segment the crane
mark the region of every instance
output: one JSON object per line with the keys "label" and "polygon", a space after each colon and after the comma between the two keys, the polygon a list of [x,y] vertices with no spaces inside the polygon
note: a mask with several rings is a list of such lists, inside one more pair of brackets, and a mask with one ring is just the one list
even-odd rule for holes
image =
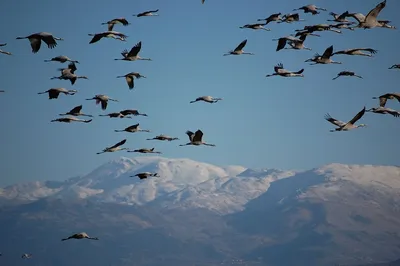
{"label": "crane", "polygon": [[329,122],[337,126],[337,128],[330,130],[331,132],[340,131],[346,131],[357,128],[364,127],[367,125],[365,124],[353,125],[361,118],[362,118],[365,113],[366,109],[364,105],[364,108],[354,116],[351,120],[346,123],[339,120],[333,118],[328,114],[325,115],[325,119]]}
{"label": "crane", "polygon": [[195,100],[191,101],[190,102],[190,103],[194,103],[199,101],[203,101],[209,103],[215,103],[221,100],[224,100],[221,98],[215,98],[211,96],[200,96],[202,97],[197,97]]}
{"label": "crane", "polygon": [[96,105],[100,104],[101,102],[101,106],[102,110],[106,110],[108,103],[108,101],[111,101],[118,102],[118,100],[110,98],[109,96],[101,94],[98,94],[93,97],[94,98],[89,98],[85,100],[96,100]]}
{"label": "crane", "polygon": [[272,74],[266,75],[266,77],[278,76],[287,77],[304,77],[304,75],[302,74],[304,71],[304,69],[302,69],[296,72],[289,71],[285,69],[282,63],[280,63],[275,66],[274,67],[274,71],[276,71]]}
{"label": "crane", "polygon": [[391,69],[400,69],[400,64],[395,64],[390,67],[388,68]]}
{"label": "crane", "polygon": [[145,179],[149,177],[161,177],[157,174],[159,173],[142,172],[131,176],[129,177],[138,177],[140,180]]}
{"label": "crane", "polygon": [[304,21],[304,19],[300,19],[299,14],[297,13],[293,13],[295,14],[289,13],[291,14],[285,14],[280,21],[277,21],[277,23],[285,23],[283,22],[290,23],[295,22]]}
{"label": "crane", "polygon": [[379,114],[389,114],[395,117],[400,117],[400,112],[393,109],[379,106],[380,107],[376,107],[366,110],[366,112],[371,112]]}
{"label": "crane", "polygon": [[112,113],[100,115],[98,116],[109,116],[111,118],[131,118],[133,117],[126,116],[122,114],[119,112],[114,112]]}
{"label": "crane", "polygon": [[254,24],[245,24],[244,26],[238,27],[242,29],[249,28],[247,29],[259,30],[261,29],[267,31],[272,31],[268,28],[263,27],[268,24],[266,23],[256,23]]}
{"label": "crane", "polygon": [[349,71],[345,70],[347,71],[342,71],[337,74],[338,75],[331,80],[335,80],[341,76],[350,76],[357,77],[362,79],[362,77],[356,74],[354,73],[356,72]]}
{"label": "crane", "polygon": [[333,45],[332,45],[325,50],[322,56],[318,54],[315,54],[313,58],[309,59],[308,59],[304,62],[315,62],[311,65],[318,64],[341,64],[341,62],[334,61],[330,58],[333,54]]}
{"label": "crane", "polygon": [[167,141],[171,141],[178,140],[180,139],[176,137],[172,137],[162,134],[160,135],[159,135],[155,137],[147,139],[148,140],[154,140]]}
{"label": "crane", "polygon": [[89,235],[85,232],[80,232],[82,233],[77,233],[70,236],[66,238],[62,239],[61,240],[61,241],[65,241],[71,239],[84,239],[99,240],[97,237],[89,237]]}
{"label": "crane", "polygon": [[56,99],[58,98],[60,93],[62,93],[66,95],[73,95],[78,92],[76,91],[78,90],[68,90],[64,88],[52,88],[48,90],[43,92],[39,92],[38,94],[43,94],[48,93],[49,99]]}
{"label": "crane", "polygon": [[121,114],[127,116],[125,115],[141,116],[145,116],[147,117],[148,115],[144,113],[139,113],[138,110],[134,109],[125,109],[127,110],[123,110],[120,112]]}
{"label": "crane", "polygon": [[146,78],[146,77],[137,72],[131,72],[121,76],[117,76],[117,78],[125,78],[128,85],[129,89],[133,89],[134,87],[134,78],[138,79],[141,78]]}
{"label": "crane", "polygon": [[114,31],[106,31],[104,32],[92,34],[88,34],[89,36],[93,36],[93,37],[89,43],[90,45],[99,41],[103,38],[111,38],[122,41],[126,41],[126,39],[128,36],[122,33]]}
{"label": "crane", "polygon": [[201,130],[197,130],[194,134],[192,131],[186,131],[187,136],[188,135],[190,141],[189,143],[178,145],[181,146],[193,145],[196,146],[202,145],[211,146],[217,146],[214,144],[210,144],[203,142],[202,137],[203,137],[203,133]]}
{"label": "crane", "polygon": [[379,104],[381,107],[385,107],[386,104],[388,99],[392,100],[396,100],[395,99],[399,102],[400,102],[400,93],[387,93],[378,97],[374,97],[371,99],[379,99]]}
{"label": "crane", "polygon": [[306,5],[296,9],[293,9],[293,11],[302,10],[305,12],[303,13],[312,13],[310,14],[315,15],[319,14],[321,13],[317,11],[319,10],[323,11],[327,11],[327,9],[319,7],[315,6],[317,5],[310,4],[308,5]]}
{"label": "crane", "polygon": [[272,14],[268,17],[264,19],[259,19],[256,21],[264,21],[265,19],[266,23],[265,26],[271,22],[275,22],[280,21],[282,20],[281,15],[283,13],[275,13],[273,14]]}
{"label": "crane", "polygon": [[128,150],[128,152],[146,153],[158,154],[162,154],[161,152],[155,151],[154,150],[155,148],[148,149],[146,148],[140,148],[142,149]]}
{"label": "crane", "polygon": [[[283,49],[294,49],[299,50],[301,49],[310,50],[312,49],[304,46],[304,42],[307,36],[306,34],[302,34],[299,39],[296,38],[292,36],[288,36],[282,37],[278,39],[273,39],[273,41],[278,41],[278,45],[277,46],[276,51],[279,51]],[[285,47],[287,43],[290,45],[290,48],[285,48]]]}
{"label": "crane", "polygon": [[62,116],[69,115],[75,116],[78,116],[93,117],[92,115],[88,115],[81,112],[81,111],[83,107],[84,106],[81,105],[77,106],[73,108],[69,111],[65,113],[61,114],[58,115]]}
{"label": "crane", "polygon": [[341,22],[344,23],[350,22],[350,21],[346,19],[349,15],[349,13],[350,12],[346,11],[341,14],[340,15],[333,12],[330,12],[329,15],[333,16],[334,19],[333,20],[329,20],[329,18],[327,21]]}
{"label": "crane", "polygon": [[121,55],[124,57],[119,59],[118,58],[113,60],[135,61],[138,60],[143,60],[152,61],[152,59],[148,58],[143,58],[139,56],[139,52],[140,52],[142,46],[142,42],[140,40],[138,43],[133,46],[129,52],[126,49],[121,52]]}
{"label": "crane", "polygon": [[137,124],[135,124],[125,128],[126,129],[120,130],[113,130],[116,132],[127,132],[131,133],[138,132],[151,132],[150,130],[140,129],[139,124],[138,122]]}
{"label": "crane", "polygon": [[126,139],[123,140],[114,145],[110,147],[106,147],[102,152],[98,152],[97,154],[100,154],[108,152],[114,152],[124,150],[128,150],[128,148],[123,148],[119,147],[126,143]]}
{"label": "crane", "polygon": [[247,43],[247,39],[246,39],[240,43],[235,49],[228,52],[229,53],[224,54],[224,56],[231,55],[242,55],[240,54],[254,55],[254,53],[244,52],[243,49],[246,45]]}
{"label": "crane", "polygon": [[157,14],[156,13],[160,10],[158,9],[154,10],[152,10],[143,12],[138,14],[132,15],[137,17],[152,16],[160,16]]}
{"label": "crane", "polygon": [[358,23],[359,24],[353,28],[360,28],[369,29],[377,27],[384,27],[385,22],[388,22],[386,21],[378,21],[377,18],[382,9],[386,7],[386,0],[384,0],[384,1],[380,3],[374,8],[364,17],[364,15],[360,13],[353,13],[348,15],[356,19]]}
{"label": "crane", "polygon": [[45,42],[50,50],[57,46],[57,42],[55,41],[62,40],[64,39],[58,37],[54,37],[51,33],[45,32],[38,32],[40,33],[35,33],[25,37],[18,37],[15,39],[29,39],[32,50],[33,53],[37,53],[40,50],[41,46],[41,41]]}
{"label": "crane", "polygon": [[44,60],[44,62],[53,62],[51,61],[63,63],[68,62],[75,63],[79,63],[79,61],[70,59],[70,58],[64,55],[59,55],[61,56],[57,56],[47,60]]}
{"label": "crane", "polygon": [[127,19],[122,17],[120,18],[116,18],[111,20],[104,23],[102,23],[102,25],[106,25],[107,23],[108,27],[108,31],[112,31],[114,27],[114,25],[119,24],[124,25],[122,26],[127,26],[131,24],[126,20]]}
{"label": "crane", "polygon": [[92,122],[92,119],[87,120],[79,119],[75,117],[61,117],[63,118],[58,118],[50,121],[53,122],[62,122],[66,123],[77,122],[89,123]]}

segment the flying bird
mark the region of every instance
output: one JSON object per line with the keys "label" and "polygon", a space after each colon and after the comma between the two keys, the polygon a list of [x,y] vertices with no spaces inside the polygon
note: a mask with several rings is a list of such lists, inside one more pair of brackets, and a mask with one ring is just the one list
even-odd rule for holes
{"label": "flying bird", "polygon": [[92,122],[92,119],[87,120],[79,119],[75,117],[61,117],[63,118],[58,118],[50,121],[53,122],[62,122],[66,123],[77,122],[89,123]]}
{"label": "flying bird", "polygon": [[24,253],[26,254],[22,254],[21,258],[24,259],[28,259],[32,258],[32,254]]}
{"label": "flying bird", "polygon": [[374,97],[371,99],[379,99],[379,104],[381,107],[385,107],[386,104],[388,99],[393,100],[397,100],[400,104],[400,93],[387,93],[378,97]]}
{"label": "flying bird", "polygon": [[224,56],[231,55],[242,55],[240,54],[254,55],[254,53],[252,53],[244,52],[243,49],[246,45],[247,43],[247,39],[246,39],[240,43],[235,49],[228,52],[229,53],[224,54]]}
{"label": "flying bird", "polygon": [[108,103],[108,101],[111,101],[118,102],[118,100],[113,99],[106,95],[98,94],[99,95],[95,95],[93,98],[85,99],[88,100],[96,100],[96,105],[100,104],[101,102],[101,106],[102,110],[106,110]]}
{"label": "flying bird", "polygon": [[146,153],[158,154],[162,154],[161,152],[155,151],[154,150],[155,148],[148,149],[146,148],[140,148],[142,149],[128,150],[128,152]]}
{"label": "flying bird", "polygon": [[93,37],[89,43],[90,45],[99,41],[103,38],[111,38],[122,41],[126,41],[126,39],[128,36],[122,33],[114,31],[106,31],[104,32],[92,34],[88,34],[89,36],[93,36]]}
{"label": "flying bird", "polygon": [[128,116],[126,115],[141,116],[145,116],[147,117],[148,115],[144,113],[139,113],[138,110],[134,109],[125,109],[127,110],[122,110],[120,113],[123,115]]}
{"label": "flying bird", "polygon": [[270,31],[270,29],[263,27],[268,24],[266,23],[258,23],[254,24],[247,24],[243,26],[242,26],[238,28],[244,29],[246,28],[255,30],[259,30],[261,29],[266,31]]}
{"label": "flying bird", "polygon": [[271,22],[276,21],[274,22],[280,21],[282,20],[281,15],[281,13],[275,13],[264,19],[259,19],[256,21],[264,21],[264,20],[266,21],[265,25],[269,24]]}
{"label": "flying bird", "polygon": [[332,45],[325,50],[322,56],[318,54],[315,54],[313,58],[309,59],[308,59],[304,62],[315,62],[311,65],[318,64],[341,64],[341,62],[334,61],[330,58],[333,54],[333,45]]}
{"label": "flying bird", "polygon": [[284,15],[280,21],[277,21],[277,23],[285,23],[283,22],[290,23],[295,22],[304,21],[304,19],[300,19],[299,14],[297,13],[293,13],[295,14],[288,14]]}
{"label": "flying bird", "polygon": [[340,131],[346,131],[357,128],[364,127],[367,125],[365,124],[353,125],[361,118],[362,118],[365,113],[366,109],[365,106],[361,111],[356,114],[350,121],[346,123],[339,120],[333,118],[328,114],[325,115],[325,119],[331,123],[337,126],[337,128],[330,130],[331,132]]}
{"label": "flying bird", "polygon": [[157,174],[159,173],[142,172],[142,173],[135,174],[135,175],[129,177],[137,177],[141,179],[141,180],[144,179],[148,178],[149,177],[161,177]]}
{"label": "flying bird", "polygon": [[346,11],[341,14],[340,15],[333,12],[330,12],[329,15],[333,16],[334,19],[333,20],[329,20],[329,19],[326,21],[342,22],[342,23],[345,22],[350,22],[350,21],[346,19],[349,15],[349,13],[350,12]]}
{"label": "flying bird", "polygon": [[315,5],[311,4],[309,5],[303,6],[299,8],[295,9],[293,9],[293,11],[302,10],[305,12],[303,13],[311,13],[313,15],[319,14],[318,10],[325,11],[327,11],[327,9],[318,7]]}
{"label": "flying bird", "polygon": [[203,101],[209,103],[215,103],[223,99],[221,98],[215,98],[211,96],[200,96],[202,97],[197,97],[195,100],[191,101],[190,102],[190,103],[194,103],[199,101]]}
{"label": "flying bird", "polygon": [[48,93],[49,99],[56,99],[58,98],[60,93],[62,93],[66,95],[73,95],[78,92],[76,91],[78,90],[68,90],[64,88],[52,88],[48,90],[43,92],[39,92],[38,94],[43,94]]}
{"label": "flying bird", "polygon": [[146,140],[153,140],[168,141],[179,140],[179,138],[173,137],[171,137],[166,135],[160,134],[162,135],[159,135],[155,137],[148,139]]}
{"label": "flying bird", "polygon": [[146,78],[146,77],[137,72],[131,72],[121,76],[117,76],[117,78],[125,78],[128,85],[129,89],[133,89],[134,87],[134,78],[138,79],[141,78]]}
{"label": "flying bird", "polygon": [[181,146],[192,145],[197,146],[201,145],[212,146],[217,146],[214,144],[210,144],[203,142],[202,137],[203,137],[203,133],[201,130],[197,130],[194,134],[192,131],[186,131],[187,136],[188,135],[190,141],[189,143],[178,145]]}
{"label": "flying bird", "polygon": [[371,112],[379,114],[389,114],[395,117],[400,117],[400,112],[390,108],[383,107],[379,106],[381,107],[376,107],[366,110],[366,112]]}
{"label": "flying bird", "polygon": [[160,15],[156,14],[159,10],[159,9],[156,10],[146,11],[138,14],[132,15],[137,17],[150,16],[158,16]]}
{"label": "flying bird", "polygon": [[[279,51],[283,49],[294,49],[299,50],[301,49],[310,50],[312,49],[304,46],[304,42],[307,36],[308,35],[301,35],[299,39],[296,38],[292,36],[288,36],[282,37],[278,39],[273,39],[273,41],[278,41],[278,45],[277,46],[276,51]],[[290,48],[285,48],[285,47],[287,43],[290,45]]]}
{"label": "flying bird", "polygon": [[137,124],[135,124],[125,128],[126,129],[120,130],[113,130],[116,132],[127,132],[131,133],[138,132],[151,132],[150,130],[140,129],[139,124],[138,122]]}
{"label": "flying bird", "polygon": [[129,52],[126,49],[121,52],[121,55],[124,57],[119,59],[113,59],[116,60],[121,60],[130,61],[143,60],[152,61],[152,59],[148,58],[143,58],[139,56],[139,53],[141,49],[142,42],[140,40],[134,47],[133,46]]}
{"label": "flying bird", "polygon": [[112,113],[100,115],[98,116],[107,116],[111,118],[133,118],[122,114],[119,112],[114,112]]}
{"label": "flying bird", "polygon": [[[352,48],[354,49],[350,49],[342,50],[332,53],[332,55],[342,54],[347,55],[356,55],[372,57],[372,54],[376,54],[377,52],[377,50],[370,48]],[[361,52],[364,51],[369,52],[369,54]]]}
{"label": "flying bird", "polygon": [[400,69],[400,64],[395,64],[390,67],[388,68],[391,69]]}
{"label": "flying bird", "polygon": [[338,78],[342,76],[350,76],[357,77],[362,79],[362,77],[356,74],[354,73],[356,72],[348,71],[342,71],[338,73],[337,76],[332,79],[332,80],[336,80]]}
{"label": "flying bird", "polygon": [[79,76],[74,73],[77,69],[75,63],[73,62],[71,63],[69,63],[67,68],[60,68],[57,70],[61,71],[61,75],[57,77],[52,77],[51,79],[69,80],[71,83],[71,85],[74,85],[77,79],[88,79],[88,77],[86,76]]}
{"label": "flying bird", "polygon": [[74,108],[67,112],[62,114],[58,114],[61,116],[71,115],[74,116],[78,116],[93,117],[92,115],[88,115],[81,112],[83,106],[81,105],[75,107]]}
{"label": "flying bird", "polygon": [[97,237],[89,237],[87,233],[83,232],[79,233],[77,233],[72,235],[67,238],[62,239],[61,241],[65,241],[71,239],[84,239],[99,240]]}
{"label": "flying bird", "polygon": [[50,50],[57,46],[57,40],[63,40],[62,38],[54,37],[51,33],[43,32],[38,32],[40,33],[35,33],[25,37],[18,37],[15,39],[29,39],[32,50],[33,53],[37,53],[40,49],[41,45],[41,41],[45,42]]}
{"label": "flying bird", "polygon": [[360,28],[369,29],[377,27],[384,27],[384,25],[386,21],[381,21],[377,20],[377,18],[379,14],[386,5],[386,0],[384,0],[384,1],[380,3],[374,8],[364,17],[364,15],[360,13],[353,13],[348,15],[350,16],[357,20],[358,24],[358,25],[353,28]]}
{"label": "flying bird", "polygon": [[58,56],[57,56],[47,60],[44,60],[44,62],[51,62],[51,61],[63,63],[68,62],[75,63],[79,63],[79,61],[70,59],[69,57],[62,55]]}
{"label": "flying bird", "polygon": [[273,67],[275,72],[273,74],[269,74],[265,76],[268,77],[277,76],[288,77],[304,77],[304,75],[302,74],[304,71],[304,69],[302,69],[296,72],[289,71],[285,69],[282,63],[280,63]]}
{"label": "flying bird", "polygon": [[124,26],[130,25],[130,23],[124,18],[118,18],[111,20],[104,23],[102,23],[102,25],[106,25],[107,23],[108,27],[108,31],[112,31],[114,27],[114,25],[119,24],[123,25]]}
{"label": "flying bird", "polygon": [[126,143],[126,139],[123,140],[116,144],[110,147],[106,147],[102,152],[98,152],[97,154],[100,154],[108,152],[114,152],[124,150],[128,150],[128,148],[123,148],[119,147]]}

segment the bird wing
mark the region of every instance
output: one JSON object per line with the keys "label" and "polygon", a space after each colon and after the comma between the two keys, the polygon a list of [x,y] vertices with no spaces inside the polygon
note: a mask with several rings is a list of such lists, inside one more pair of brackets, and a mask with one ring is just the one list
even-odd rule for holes
{"label": "bird wing", "polygon": [[48,93],[49,93],[49,99],[54,99],[58,98],[58,97],[60,93],[60,91],[52,89],[50,89]]}
{"label": "bird wing", "polygon": [[106,110],[108,103],[108,101],[102,100],[100,100],[101,104],[101,106],[102,110]]}
{"label": "bird wing", "polygon": [[345,12],[341,14],[341,15],[337,17],[337,20],[341,20],[346,18],[349,14],[348,10],[347,12],[346,10]]}
{"label": "bird wing", "polygon": [[278,44],[276,50],[277,51],[278,51],[284,48],[286,44],[287,40],[287,38],[285,37],[280,38],[278,40]]}
{"label": "bird wing", "polygon": [[133,48],[132,46],[132,48],[127,55],[127,56],[132,57],[130,56],[135,56],[140,52],[141,48],[141,44],[142,44],[140,40]]}
{"label": "bird wing", "polygon": [[108,31],[112,31],[114,26],[114,23],[108,23]]}
{"label": "bird wing", "polygon": [[280,63],[275,66],[274,65],[274,70],[277,74],[279,70],[283,69],[283,65],[284,64]]}
{"label": "bird wing", "polygon": [[333,50],[333,45],[331,45],[331,46],[327,48],[324,52],[322,56],[322,58],[330,58],[332,56]]}
{"label": "bird wing", "polygon": [[193,139],[194,135],[196,134],[191,131],[186,131],[186,133],[189,137],[189,140],[192,141],[193,141]]}
{"label": "bird wing", "polygon": [[384,0],[384,1],[380,3],[373,9],[369,12],[365,18],[365,20],[375,20],[375,22],[377,17],[381,11],[386,5],[386,0]]}
{"label": "bird wing", "polygon": [[30,43],[32,50],[33,53],[37,53],[40,49],[41,45],[41,39],[37,37],[32,37],[34,38],[29,38]]}
{"label": "bird wing", "polygon": [[70,113],[79,113],[81,110],[83,106],[82,105],[78,105],[80,106],[77,106],[70,110]]}
{"label": "bird wing", "polygon": [[370,48],[359,48],[355,49],[352,49],[352,51],[357,50],[363,51],[367,51],[373,54],[377,53],[377,50]]}
{"label": "bird wing", "polygon": [[381,103],[379,103],[381,107],[385,107],[387,100],[387,98],[382,96],[380,97],[379,98],[379,102]]}
{"label": "bird wing", "polygon": [[359,120],[364,114],[366,110],[365,106],[361,111],[356,114],[348,123],[349,124],[353,124]]}
{"label": "bird wing", "polygon": [[89,43],[90,44],[97,42],[104,37],[104,34],[102,33],[97,33],[99,34],[95,34]]}
{"label": "bird wing", "polygon": [[400,93],[392,93],[389,95],[392,95],[394,97],[400,102]]}
{"label": "bird wing", "polygon": [[331,123],[339,127],[343,126],[347,123],[344,122],[331,117],[329,113],[325,115],[325,120],[326,120]]}
{"label": "bird wing", "polygon": [[121,141],[111,147],[110,148],[110,149],[118,147],[124,144],[125,144],[126,140],[127,139],[125,139]]}
{"label": "bird wing", "polygon": [[70,73],[74,74],[74,73],[77,69],[77,68],[74,62],[68,64],[68,68],[70,71]]}
{"label": "bird wing", "polygon": [[293,14],[289,17],[291,17],[295,20],[299,20],[299,14],[297,13]]}
{"label": "bird wing", "polygon": [[234,51],[238,51],[242,50],[245,46],[247,42],[247,39],[246,39],[240,43],[234,50]]}
{"label": "bird wing", "polygon": [[48,48],[52,49],[57,46],[56,40],[54,39],[52,35],[44,35],[46,36],[41,36],[41,39],[47,44]]}
{"label": "bird wing", "polygon": [[195,142],[200,141],[202,140],[203,132],[201,130],[197,130],[194,135],[193,140]]}
{"label": "bird wing", "polygon": [[126,75],[126,80],[128,85],[130,89],[133,89],[134,87],[134,80],[133,76],[129,76],[131,75],[127,76]]}
{"label": "bird wing", "polygon": [[358,23],[364,22],[366,17],[363,14],[359,13],[352,13],[347,15],[348,17],[352,17],[358,21]]}

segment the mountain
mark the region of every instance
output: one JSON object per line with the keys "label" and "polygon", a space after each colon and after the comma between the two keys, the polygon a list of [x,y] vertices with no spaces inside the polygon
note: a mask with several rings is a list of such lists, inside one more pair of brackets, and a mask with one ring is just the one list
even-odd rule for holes
{"label": "mountain", "polygon": [[[288,171],[276,169],[251,169],[239,166],[220,167],[187,159],[171,159],[160,157],[123,157],[105,164],[86,175],[69,179],[63,182],[48,181],[11,185],[0,190],[0,250],[3,254],[0,259],[6,265],[21,265],[25,261],[20,258],[21,253],[33,253],[32,263],[39,265],[142,265],[204,265],[239,264],[241,260],[248,265],[294,266],[333,265],[379,265],[397,260],[400,253],[400,211],[400,167],[387,166],[331,164],[305,171]],[[61,238],[80,231],[99,237],[100,241],[82,240],[69,240],[61,243]],[[153,177],[143,180],[130,176],[143,171],[158,172],[161,177]]]}

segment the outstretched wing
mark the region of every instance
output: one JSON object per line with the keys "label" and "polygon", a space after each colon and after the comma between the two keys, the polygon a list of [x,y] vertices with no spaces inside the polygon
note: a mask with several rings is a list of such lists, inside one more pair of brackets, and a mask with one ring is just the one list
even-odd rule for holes
{"label": "outstretched wing", "polygon": [[140,40],[129,52],[127,56],[132,57],[130,56],[135,56],[140,52],[141,48],[141,44],[142,44]]}
{"label": "outstretched wing", "polygon": [[193,138],[195,134],[191,131],[187,130],[189,131],[186,131],[186,133],[189,137],[189,140],[192,141],[193,141]]}
{"label": "outstretched wing", "polygon": [[357,122],[364,114],[366,110],[365,105],[364,108],[359,112],[347,123],[352,124],[353,124]]}
{"label": "outstretched wing", "polygon": [[82,105],[78,105],[80,106],[77,106],[70,110],[70,113],[79,113],[81,111],[82,107]]}
{"label": "outstretched wing", "polygon": [[379,103],[381,107],[385,107],[387,100],[388,99],[384,96],[380,96],[382,97],[379,97]]}
{"label": "outstretched wing", "polygon": [[124,140],[123,140],[111,147],[109,148],[112,149],[118,147],[124,144],[125,144],[126,140],[125,138]]}
{"label": "outstretched wing", "polygon": [[246,39],[240,43],[234,50],[234,51],[238,51],[242,50],[245,46],[247,42],[247,39]]}
{"label": "outstretched wing", "polygon": [[325,116],[325,120],[326,120],[331,123],[339,127],[343,126],[347,123],[344,123],[344,122],[331,117],[329,113],[328,112]]}
{"label": "outstretched wing", "polygon": [[376,21],[377,16],[378,16],[381,11],[386,5],[386,0],[384,0],[384,1],[380,3],[373,9],[368,13],[365,19],[366,20],[371,20],[371,19]]}
{"label": "outstretched wing", "polygon": [[322,56],[322,58],[330,58],[332,56],[333,52],[333,45],[331,45],[331,46],[327,48],[324,52]]}
{"label": "outstretched wing", "polygon": [[278,43],[276,50],[277,51],[282,50],[285,46],[287,41],[286,37],[281,37],[283,38],[279,38]]}
{"label": "outstretched wing", "polygon": [[203,133],[201,130],[197,130],[195,133],[194,138],[193,136],[193,140],[194,142],[201,141],[202,141]]}
{"label": "outstretched wing", "polygon": [[130,89],[133,89],[134,87],[134,80],[133,76],[129,76],[131,75],[127,76],[126,77],[126,81]]}

